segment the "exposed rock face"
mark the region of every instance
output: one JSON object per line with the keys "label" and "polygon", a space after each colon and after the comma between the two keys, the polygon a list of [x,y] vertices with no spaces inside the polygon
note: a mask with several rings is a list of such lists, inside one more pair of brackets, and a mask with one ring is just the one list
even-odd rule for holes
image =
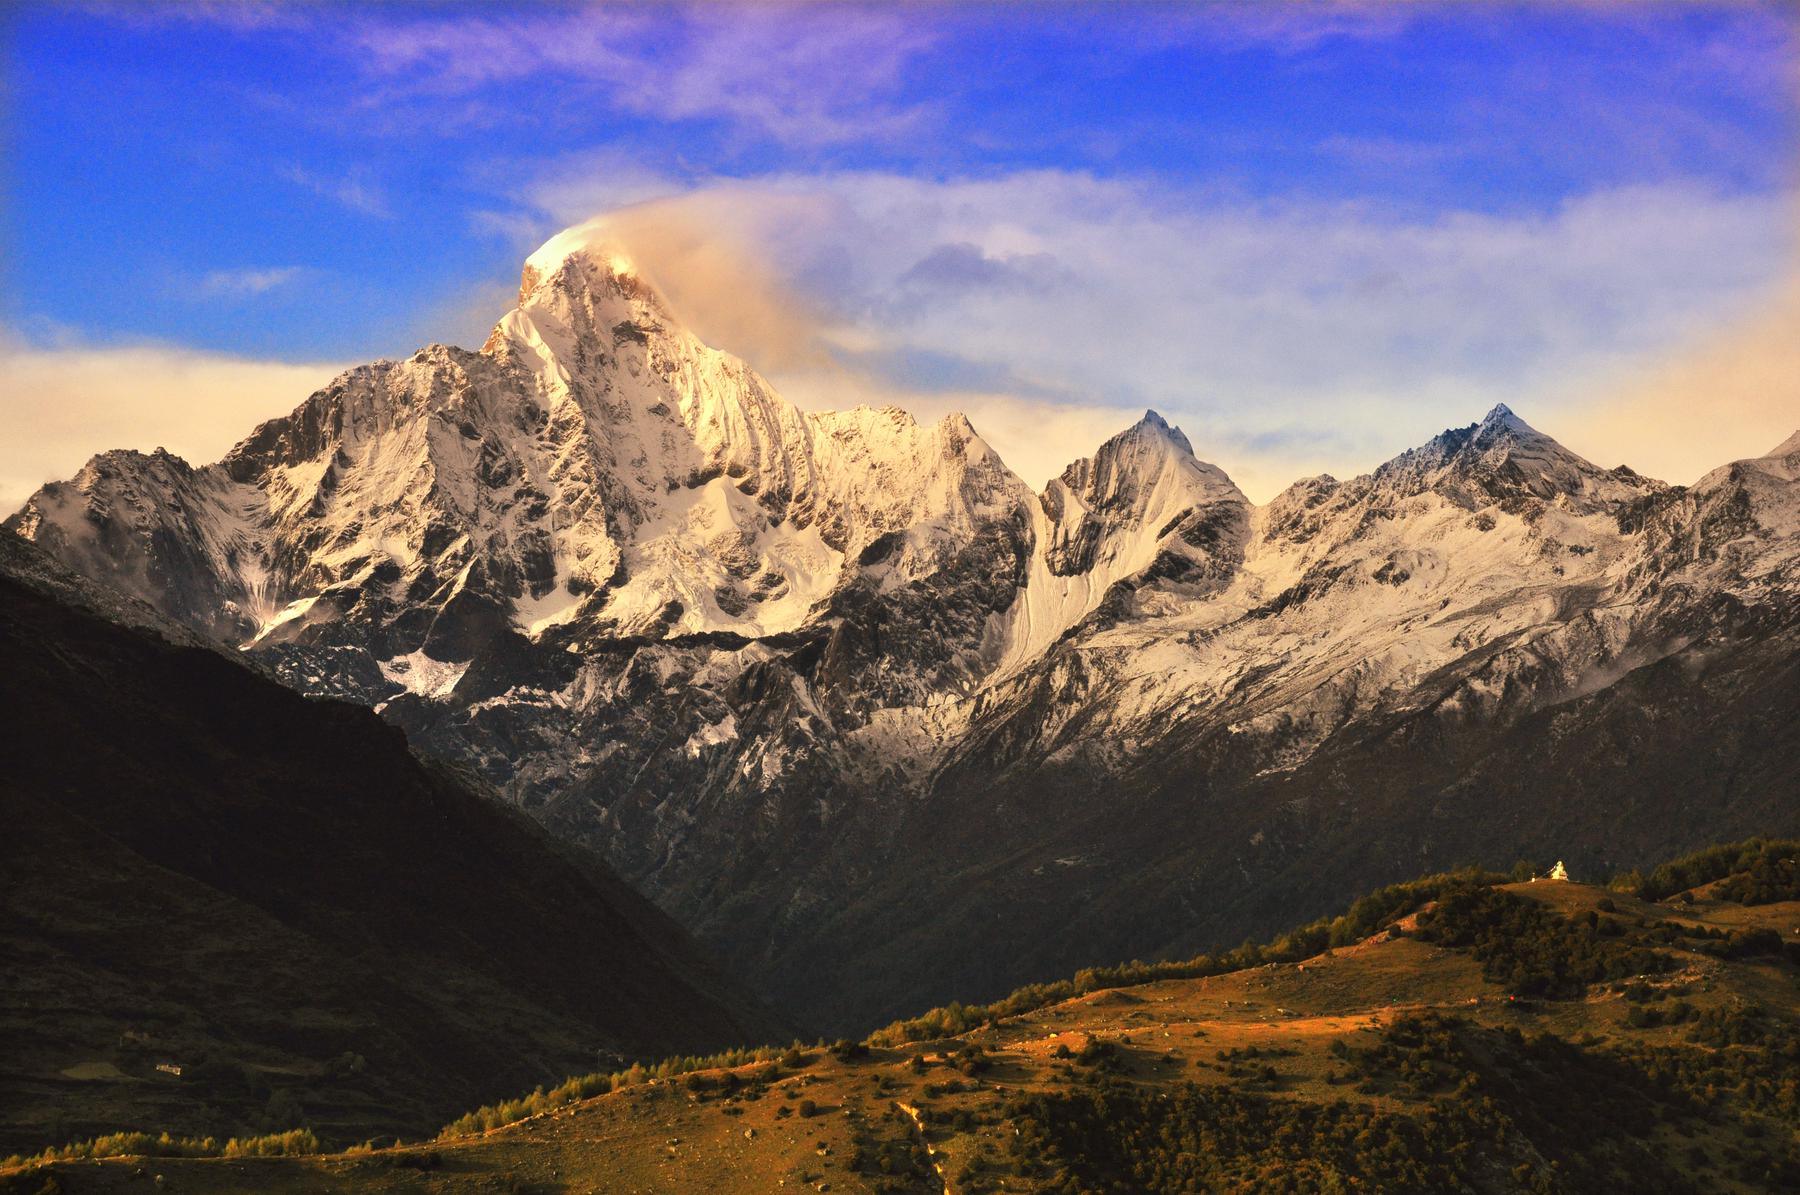
{"label": "exposed rock face", "polygon": [[[1734,658],[1742,668],[1682,722],[1693,753],[1757,770],[1789,747],[1737,741],[1719,720],[1751,676],[1770,678],[1792,662],[1800,439],[1682,489],[1588,463],[1502,407],[1350,481],[1313,477],[1257,508],[1153,411],[1034,494],[960,416],[925,428],[897,409],[801,413],[743,364],[696,341],[616,251],[565,233],[529,259],[519,301],[478,354],[439,346],[350,372],[208,468],[117,452],[34,497],[11,524],[65,560],[265,659],[296,687],[373,703],[430,749],[472,763],[554,831],[598,847],[658,901],[802,1012],[850,1027],[938,996],[999,988],[1061,965],[1235,935],[1211,909],[1241,906],[1179,870],[1191,865],[1248,890],[1361,838],[1353,815],[1322,816],[1376,759],[1415,758],[1421,782],[1380,798],[1392,833],[1359,867],[1320,866],[1244,913],[1279,926],[1370,883],[1464,857],[1506,862],[1528,843],[1512,808],[1468,800],[1438,823],[1444,797],[1505,749],[1547,755],[1508,736],[1551,711],[1594,710],[1625,680]],[[1618,826],[1618,799],[1595,797],[1583,869],[1763,825],[1764,797],[1721,789],[1691,811],[1659,812],[1669,830],[1653,842]],[[1596,773],[1631,785],[1640,757],[1623,750]],[[1067,902],[1111,909],[1104,927]]]}

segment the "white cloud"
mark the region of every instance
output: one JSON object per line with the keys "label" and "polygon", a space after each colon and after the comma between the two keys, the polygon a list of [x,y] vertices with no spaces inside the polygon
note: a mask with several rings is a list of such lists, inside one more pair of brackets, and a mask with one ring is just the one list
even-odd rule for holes
{"label": "white cloud", "polygon": [[257,296],[299,280],[309,273],[306,267],[296,266],[222,269],[210,271],[199,278],[193,292],[203,297],[245,298]]}
{"label": "white cloud", "polygon": [[303,27],[308,19],[307,5],[294,3],[290,0],[177,0],[151,5],[138,0],[95,0],[86,6],[89,10],[131,25],[155,27],[175,23],[213,24],[238,33],[250,33]]}
{"label": "white cloud", "polygon": [[670,66],[655,54],[635,56],[617,99],[628,108],[661,119],[720,118],[757,128],[784,144],[823,145],[899,135],[918,127],[931,113],[927,106],[897,99],[908,63],[936,40],[916,13],[856,7],[815,5],[808,8],[712,6],[693,9],[688,53]]}
{"label": "white cloud", "polygon": [[322,175],[297,166],[289,166],[280,172],[284,179],[354,211],[381,218],[390,218],[392,213],[384,190],[370,178],[365,170],[353,168],[341,177]]}
{"label": "white cloud", "polygon": [[[921,409],[980,401],[1009,430],[989,434],[1034,483],[1094,445],[1088,433],[1153,407],[1184,423],[1197,448],[1262,498],[1305,473],[1356,473],[1448,426],[1469,422],[1503,400],[1551,433],[1594,404],[1697,341],[1756,319],[1795,261],[1791,198],[1777,195],[1729,195],[1683,183],[1595,192],[1541,216],[1458,213],[1413,219],[1346,202],[1221,202],[1147,182],[1039,172],[943,181],[861,173],[715,181],[617,213],[627,241],[701,335],[747,357],[800,402],[826,406],[869,395]],[[529,197],[569,224],[592,211],[566,172]],[[1672,474],[1705,467],[1688,448],[1663,457]],[[1757,450],[1748,424],[1736,431],[1740,457]]]}
{"label": "white cloud", "polygon": [[0,512],[11,513],[43,482],[70,477],[93,455],[107,449],[164,447],[196,464],[215,461],[262,420],[289,412],[344,367],[339,365],[259,361],[164,346],[31,348],[0,336],[0,418],[8,432],[0,441]]}
{"label": "white cloud", "polygon": [[[506,120],[503,107],[490,112],[478,98],[484,89],[525,80],[546,80],[546,106],[599,99],[617,109],[663,121],[716,120],[785,145],[822,146],[896,136],[916,129],[934,111],[929,103],[902,98],[907,66],[937,38],[920,14],[844,5],[697,5],[652,11],[608,4],[423,19],[368,15],[327,27],[377,89],[361,98],[364,108],[393,124],[406,104],[422,96],[437,100],[430,114],[440,122],[479,124]],[[440,102],[447,97],[476,97],[459,117]]]}
{"label": "white cloud", "polygon": [[1235,2],[1228,0],[1184,6],[1150,6],[1147,16],[1134,23],[1135,40],[1141,41],[1146,30],[1155,31],[1155,45],[1178,45],[1200,42],[1232,50],[1264,45],[1284,54],[1299,55],[1335,41],[1370,41],[1390,39],[1404,32],[1419,15],[1429,14],[1433,6],[1420,0],[1409,3],[1378,3],[1373,0],[1288,0],[1284,3]]}

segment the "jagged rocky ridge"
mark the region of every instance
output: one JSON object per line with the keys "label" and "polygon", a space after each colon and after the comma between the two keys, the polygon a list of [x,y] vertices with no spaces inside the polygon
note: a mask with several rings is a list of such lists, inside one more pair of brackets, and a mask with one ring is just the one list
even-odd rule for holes
{"label": "jagged rocky ridge", "polygon": [[[1543,832],[1525,811],[1554,812],[1566,853],[1619,861],[1800,819],[1791,716],[1749,737],[1740,700],[1794,674],[1800,438],[1683,489],[1583,460],[1502,407],[1356,479],[1308,478],[1259,508],[1153,412],[1035,494],[959,416],[925,428],[897,409],[801,413],[743,364],[692,337],[626,259],[580,229],[531,256],[515,308],[477,353],[442,346],[353,370],[203,469],[163,454],[109,453],[35,496],[8,523],[71,565],[265,661],[299,689],[372,703],[426,748],[475,766],[554,831],[592,846],[773,994],[817,1019],[849,1027],[950,994],[973,996],[1086,961],[1280,926],[1390,877],[1469,857],[1504,863]],[[1655,739],[1720,785],[1657,798],[1643,823],[1621,820],[1637,789],[1683,773],[1632,742],[1661,708],[1613,699],[1670,675],[1684,714]],[[1548,743],[1596,746],[1583,774],[1542,773]]]}

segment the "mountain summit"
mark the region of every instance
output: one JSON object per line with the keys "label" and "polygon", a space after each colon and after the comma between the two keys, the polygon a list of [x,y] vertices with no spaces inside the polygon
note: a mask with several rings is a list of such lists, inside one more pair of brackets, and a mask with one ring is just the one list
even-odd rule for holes
{"label": "mountain summit", "polygon": [[1689,489],[1594,465],[1501,406],[1356,478],[1310,478],[1258,507],[1154,410],[1034,493],[960,415],[925,426],[897,408],[802,413],[743,362],[700,343],[601,229],[555,237],[525,263],[520,296],[479,353],[441,345],[351,370],[208,466],[160,454],[108,453],[35,495],[9,524],[74,569],[126,589],[168,617],[246,653],[300,690],[374,705],[431,752],[469,764],[555,833],[594,847],[677,918],[815,1023],[845,1028],[940,998],[967,997],[1099,957],[1129,957],[1282,924],[1425,863],[1507,862],[1552,824],[1604,862],[1705,837],[1777,828],[1749,777],[1800,775],[1800,748],[1741,695],[1780,704],[1800,611],[1797,474],[1782,454],[1725,466]]}
{"label": "mountain summit", "polygon": [[1635,499],[1661,486],[1626,470],[1603,470],[1529,425],[1504,404],[1499,404],[1477,423],[1443,432],[1424,445],[1397,456],[1377,470],[1376,477],[1394,489],[1413,492],[1431,489],[1476,504],[1534,499],[1594,513]]}

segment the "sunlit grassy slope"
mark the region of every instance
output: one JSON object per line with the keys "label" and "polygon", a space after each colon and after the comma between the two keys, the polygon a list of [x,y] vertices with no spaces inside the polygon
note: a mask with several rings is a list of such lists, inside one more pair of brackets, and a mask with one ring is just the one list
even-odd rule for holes
{"label": "sunlit grassy slope", "polygon": [[636,1192],[821,1190],[867,1192],[1295,1190],[1774,1191],[1800,1184],[1800,913],[1791,861],[1725,862],[1673,877],[1708,881],[1693,889],[1648,882],[1659,903],[1583,883],[1459,881],[1422,885],[1361,939],[1302,958],[1095,990],[994,1018],[956,1036],[910,1041],[907,1023],[874,1036],[881,1044],[774,1051],[740,1065],[602,1080],[479,1118],[500,1128],[452,1130],[435,1143],[303,1158],[133,1158],[31,1164],[11,1171],[8,1190],[129,1191],[160,1175],[171,1190]]}

